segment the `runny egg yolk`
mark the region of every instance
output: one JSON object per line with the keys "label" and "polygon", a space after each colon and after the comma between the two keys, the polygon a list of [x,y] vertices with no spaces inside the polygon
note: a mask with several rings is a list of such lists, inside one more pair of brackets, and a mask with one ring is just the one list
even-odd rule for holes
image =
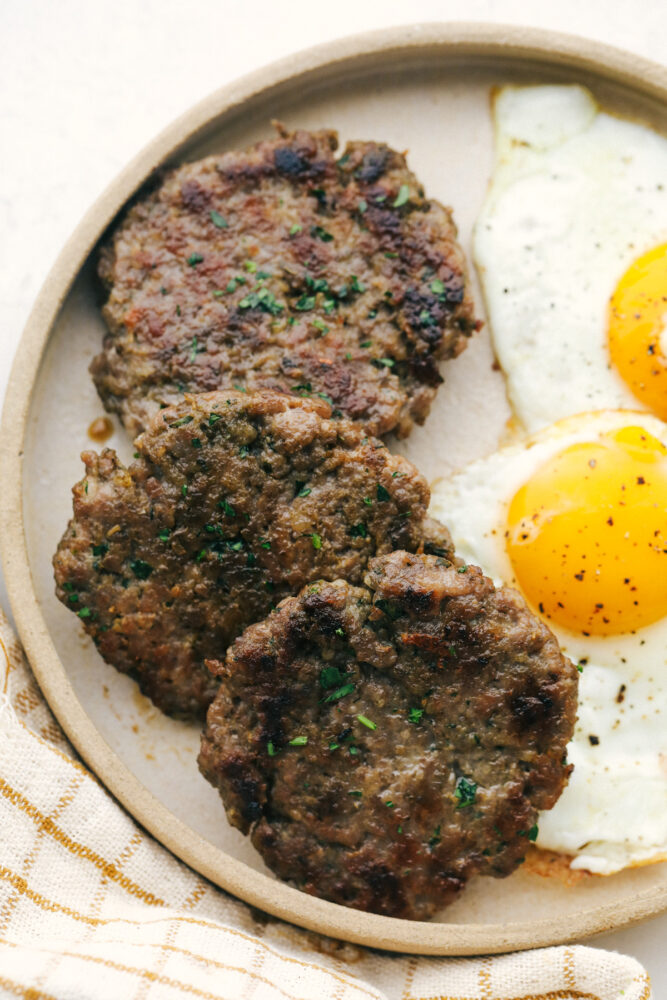
{"label": "runny egg yolk", "polygon": [[663,244],[646,253],[632,264],[620,280],[610,302],[608,321],[608,341],[612,364],[636,397],[662,419],[667,421],[667,244]]}
{"label": "runny egg yolk", "polygon": [[514,495],[508,511],[507,549],[517,580],[525,595],[546,617],[567,628],[587,634],[608,635],[637,630],[667,615],[667,447],[639,426],[628,426],[600,435],[597,441],[573,444],[550,459]]}

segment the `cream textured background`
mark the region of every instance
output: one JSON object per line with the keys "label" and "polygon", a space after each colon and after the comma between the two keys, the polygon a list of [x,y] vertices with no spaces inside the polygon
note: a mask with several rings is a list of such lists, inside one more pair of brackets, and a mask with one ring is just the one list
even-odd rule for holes
{"label": "cream textured background", "polygon": [[[464,4],[446,0],[338,0],[331,7],[303,0],[115,0],[23,0],[0,3],[0,146],[0,398],[4,392],[10,364],[28,311],[61,246],[86,209],[127,161],[159,130],[204,95],[243,74],[294,51],[345,34],[416,21],[476,20],[532,25],[575,33],[620,46],[663,63],[667,62],[667,4],[659,0],[469,0]],[[666,915],[641,926],[596,940],[596,945],[625,951],[639,959],[652,975],[656,997],[667,996],[667,962],[664,956],[667,922]],[[9,607],[0,579],[0,603]]]}

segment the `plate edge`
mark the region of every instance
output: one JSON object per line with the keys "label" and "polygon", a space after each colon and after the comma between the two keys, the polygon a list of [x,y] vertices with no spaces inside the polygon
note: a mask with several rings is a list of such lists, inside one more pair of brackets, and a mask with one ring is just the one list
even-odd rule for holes
{"label": "plate edge", "polygon": [[[393,51],[412,53],[425,48],[445,54],[493,55],[508,59],[545,60],[611,79],[667,103],[667,69],[634,54],[572,35],[531,28],[472,22],[437,22],[364,33],[328,42],[275,62],[215,91],[173,122],[138,153],[94,203],[63,248],[41,290],[26,325],[8,382],[0,439],[0,462],[5,472],[5,488],[0,495],[0,544],[10,600],[22,642],[47,700],[73,744],[114,796],[165,846],[205,876],[250,903],[292,923],[297,912],[300,926],[377,948],[424,954],[478,954],[530,948],[604,932],[651,916],[667,906],[667,884],[642,892],[629,904],[622,923],[616,923],[616,903],[561,918],[561,933],[554,933],[554,924],[548,920],[501,925],[416,923],[355,911],[308,896],[251,869],[192,832],[157,801],[120,761],[93,726],[68,681],[41,614],[32,583],[22,518],[23,450],[32,391],[55,317],[85,259],[116,212],[156,165],[191,140],[210,123],[254,97],[303,76],[372,56],[383,58]],[[178,842],[179,837],[190,840],[191,847]]]}

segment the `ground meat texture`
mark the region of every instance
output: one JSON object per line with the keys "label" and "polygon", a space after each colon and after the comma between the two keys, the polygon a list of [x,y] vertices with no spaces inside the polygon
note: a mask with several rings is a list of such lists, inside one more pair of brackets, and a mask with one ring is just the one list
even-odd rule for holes
{"label": "ground meat texture", "polygon": [[429,497],[428,485],[414,467],[346,420],[331,420],[327,404],[276,394],[245,394],[232,391],[197,395],[159,413],[136,443],[137,460],[126,469],[112,450],[83,453],[87,476],[74,488],[74,515],[53,559],[58,597],[79,617],[106,661],[137,679],[142,689],[165,713],[186,717],[203,715],[218,685],[204,666],[205,658],[215,656],[250,623],[264,617],[275,603],[313,579],[343,577],[360,584],[371,556],[399,547],[417,550]]}
{"label": "ground meat texture", "polygon": [[534,835],[537,812],[553,806],[567,781],[566,746],[574,728],[578,675],[549,630],[532,615],[517,592],[495,586],[477,567],[454,565],[444,558],[396,552],[373,559],[363,588],[341,581],[314,583],[284,602],[264,621],[250,627],[228,650],[226,661],[210,664],[221,678],[221,687],[210,709],[199,758],[201,772],[220,791],[230,822],[247,834],[272,870],[299,888],[338,903],[392,916],[424,920],[456,897],[473,874],[506,876],[520,864]]}
{"label": "ground meat texture", "polygon": [[427,198],[401,153],[374,142],[352,142],[336,160],[337,136],[334,132],[280,131],[277,139],[262,142],[244,152],[231,152],[186,165],[168,174],[162,185],[137,202],[121,220],[102,252],[98,270],[109,292],[103,311],[109,332],[90,369],[106,408],[117,413],[134,437],[161,403],[173,404],[184,393],[236,386],[300,394],[320,394],[331,400],[334,409],[363,424],[370,434],[408,433],[414,421],[422,424],[440,380],[436,360],[458,355],[477,326],[464,263],[449,209]]}
{"label": "ground meat texture", "polygon": [[463,562],[455,553],[454,544],[449,530],[435,518],[426,517],[422,526],[422,546],[421,551],[426,554],[434,555],[445,558],[450,562],[459,565]]}

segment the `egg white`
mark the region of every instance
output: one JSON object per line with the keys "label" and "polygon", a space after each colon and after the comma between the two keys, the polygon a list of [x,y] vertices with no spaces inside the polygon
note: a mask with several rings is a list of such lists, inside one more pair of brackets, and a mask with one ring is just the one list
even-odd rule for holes
{"label": "egg white", "polygon": [[646,127],[600,112],[590,93],[580,86],[503,87],[495,97],[496,163],[488,194],[475,228],[473,254],[481,279],[496,355],[507,377],[509,399],[515,413],[529,434],[576,412],[608,408],[643,408],[611,365],[606,342],[606,312],[609,299],[628,266],[640,255],[667,240],[667,139]]}
{"label": "egg white", "polygon": [[[553,810],[540,814],[537,846],[574,856],[570,867],[608,875],[623,868],[667,858],[667,619],[634,632],[615,636],[584,636],[547,621],[566,655],[581,665],[578,716],[574,737],[568,748],[568,759],[575,767],[569,783]],[[573,444],[596,440],[599,434],[627,426],[640,426],[663,443],[667,443],[667,425],[649,415],[637,412],[603,412],[570,418],[525,441],[494,453],[433,486],[430,513],[449,527],[459,556],[481,567],[497,584],[517,585],[505,545],[508,509],[514,494],[548,459]]]}

